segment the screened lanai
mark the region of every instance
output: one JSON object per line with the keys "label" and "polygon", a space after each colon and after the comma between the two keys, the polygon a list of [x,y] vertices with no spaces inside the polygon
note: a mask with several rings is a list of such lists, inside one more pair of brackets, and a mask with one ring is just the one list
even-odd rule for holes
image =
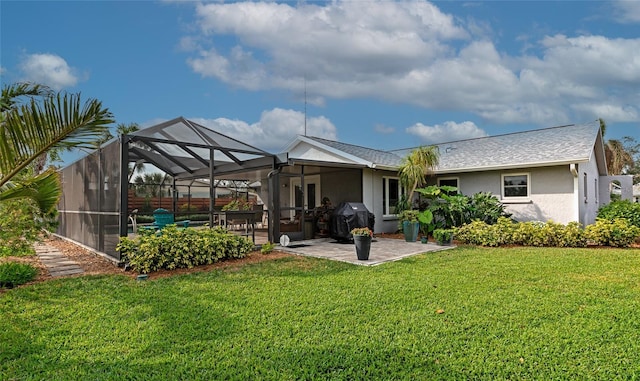
{"label": "screened lanai", "polygon": [[[59,225],[57,233],[119,260],[119,254],[115,249],[120,237],[127,236],[130,231],[129,218],[134,211],[134,205],[129,205],[132,199],[130,183],[133,165],[143,163],[148,164],[171,176],[167,197],[171,202],[160,205],[173,213],[179,213],[178,207],[185,204],[185,192],[179,190],[188,187],[186,203],[190,206],[193,183],[197,182],[201,188],[208,185],[208,211],[210,227],[215,224],[215,211],[216,185],[244,183],[248,195],[250,184],[260,184],[260,189],[268,209],[279,208],[272,203],[276,200],[278,186],[270,186],[271,174],[277,173],[281,165],[286,164],[286,157],[274,155],[183,118],[179,117],[169,121],[122,136],[76,162],[61,170],[63,194],[59,207]],[[269,239],[273,242],[274,232],[270,229],[275,224],[269,223]],[[269,192],[269,188],[276,189],[276,196]]]}

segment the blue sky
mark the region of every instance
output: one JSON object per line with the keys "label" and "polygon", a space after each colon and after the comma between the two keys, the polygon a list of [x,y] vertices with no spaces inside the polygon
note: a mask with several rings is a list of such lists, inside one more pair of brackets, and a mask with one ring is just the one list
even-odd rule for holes
{"label": "blue sky", "polygon": [[0,63],[3,84],[28,80],[98,99],[112,111],[118,123],[136,122],[145,127],[180,115],[268,151],[278,152],[297,134],[304,134],[305,110],[307,134],[380,149],[391,149],[589,121],[602,117],[608,122],[607,138],[640,137],[640,1],[575,1],[553,2],[531,1],[457,1],[241,2],[143,1],[0,1],[1,22]]}

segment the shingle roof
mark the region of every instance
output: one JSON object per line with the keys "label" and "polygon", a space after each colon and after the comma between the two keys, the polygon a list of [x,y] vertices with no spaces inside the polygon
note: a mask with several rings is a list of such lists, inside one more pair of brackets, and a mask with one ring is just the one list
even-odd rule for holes
{"label": "shingle roof", "polygon": [[310,137],[306,137],[317,142],[346,153],[360,158],[380,166],[397,167],[401,164],[402,157],[392,152],[379,150],[330,140],[316,137]]}
{"label": "shingle roof", "polygon": [[[444,172],[478,170],[497,168],[537,166],[556,164],[588,161],[592,154],[600,126],[598,121],[584,124],[561,126],[522,132],[464,140],[438,144],[440,155],[439,164],[435,172]],[[404,158],[413,148],[390,151]]]}
{"label": "shingle roof", "polygon": [[[530,167],[584,162],[590,160],[600,127],[598,120],[584,124],[560,126],[521,132],[441,143],[437,145],[440,153],[439,165],[434,169],[438,173],[466,171],[477,171],[504,168]],[[314,137],[305,137],[318,143],[383,167],[397,168],[401,165],[402,159],[417,147],[388,151],[380,150]]]}

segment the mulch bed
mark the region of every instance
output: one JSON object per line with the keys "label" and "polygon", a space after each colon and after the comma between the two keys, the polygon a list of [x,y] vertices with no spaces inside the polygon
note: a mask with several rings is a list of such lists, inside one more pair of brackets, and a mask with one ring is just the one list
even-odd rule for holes
{"label": "mulch bed", "polygon": [[[43,239],[43,243],[56,248],[61,251],[63,255],[78,263],[85,272],[81,274],[69,275],[69,277],[75,277],[89,275],[123,275],[134,278],[139,274],[133,271],[126,271],[112,262],[74,243],[54,236],[51,236]],[[149,279],[161,278],[176,275],[210,271],[214,269],[227,268],[238,268],[247,264],[256,263],[287,257],[295,256],[294,255],[275,250],[268,254],[263,254],[259,251],[254,251],[248,254],[245,258],[225,260],[214,264],[199,266],[189,269],[162,270],[149,274]],[[24,257],[6,257],[0,258],[0,262],[8,261],[12,261],[30,264],[39,269],[38,277],[30,284],[46,281],[53,279],[36,255]],[[0,288],[0,293],[7,290]]]}

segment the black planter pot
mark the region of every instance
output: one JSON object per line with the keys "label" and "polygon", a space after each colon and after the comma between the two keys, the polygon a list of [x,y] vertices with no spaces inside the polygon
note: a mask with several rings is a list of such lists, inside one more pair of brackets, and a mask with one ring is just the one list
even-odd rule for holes
{"label": "black planter pot", "polygon": [[359,236],[355,235],[353,238],[356,250],[357,258],[359,260],[368,260],[371,246],[372,237],[368,236]]}

